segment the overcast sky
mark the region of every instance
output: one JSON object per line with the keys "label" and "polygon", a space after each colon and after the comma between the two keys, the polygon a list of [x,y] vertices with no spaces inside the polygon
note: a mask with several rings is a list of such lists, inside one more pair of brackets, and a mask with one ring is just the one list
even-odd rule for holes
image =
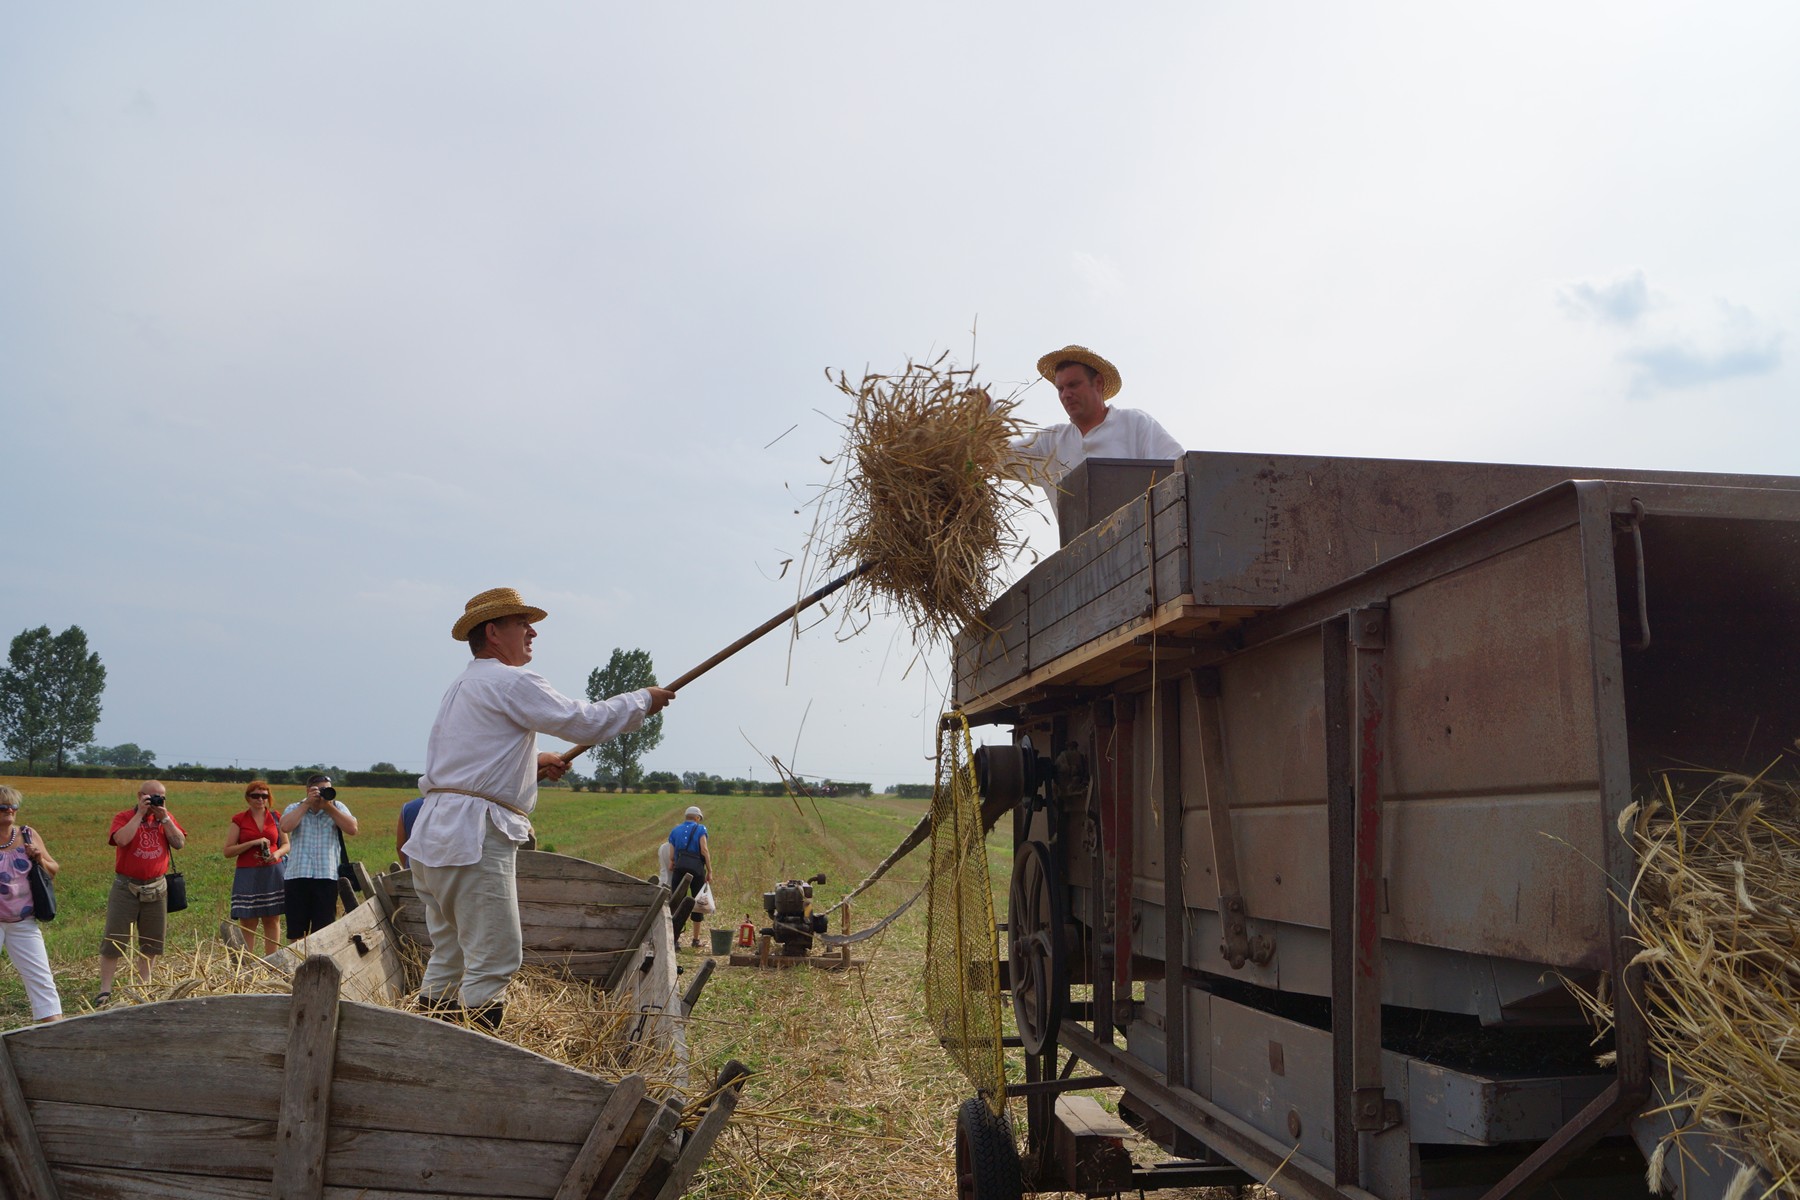
{"label": "overcast sky", "polygon": [[[1029,381],[1039,354],[1075,341],[1121,366],[1124,405],[1150,409],[1188,448],[1800,472],[1793,329],[1800,328],[1799,8],[1788,4],[463,4],[425,3],[270,5],[16,4],[0,8],[0,379],[7,506],[0,635],[80,624],[110,672],[97,740],[145,745],[163,762],[419,767],[439,696],[467,659],[447,630],[473,592],[510,584],[547,609],[533,666],[573,695],[615,646],[646,648],[669,679],[793,601],[794,572],[845,405],[822,376],[952,349],[1002,389]],[[772,636],[682,692],[647,767],[770,777],[752,745],[817,775],[924,782],[946,683],[942,651],[916,659],[907,632],[888,621],[852,638]],[[1062,416],[1042,383],[1025,394],[1027,418]]]}

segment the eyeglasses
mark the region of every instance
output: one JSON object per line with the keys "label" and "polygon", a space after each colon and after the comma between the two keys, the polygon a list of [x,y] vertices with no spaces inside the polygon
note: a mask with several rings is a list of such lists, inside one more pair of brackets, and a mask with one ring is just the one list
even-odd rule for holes
{"label": "eyeglasses", "polygon": [[17,811],[18,806],[10,804],[0,804],[0,812],[13,812]]}
{"label": "eyeglasses", "polygon": [[270,799],[270,793],[264,792],[262,793],[248,793],[246,798],[255,799]]}

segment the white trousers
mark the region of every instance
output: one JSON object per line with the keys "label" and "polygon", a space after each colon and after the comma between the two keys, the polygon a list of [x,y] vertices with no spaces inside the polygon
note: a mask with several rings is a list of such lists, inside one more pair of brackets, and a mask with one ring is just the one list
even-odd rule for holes
{"label": "white trousers", "polygon": [[62,1014],[62,1007],[39,924],[34,918],[27,917],[17,922],[0,923],[0,945],[20,975],[31,1005],[34,1021]]}
{"label": "white trousers", "polygon": [[421,994],[431,1000],[448,1000],[458,990],[463,1006],[474,1009],[498,997],[522,963],[522,933],[516,889],[516,843],[486,821],[481,859],[473,864],[449,867],[412,866],[415,886],[424,907],[427,930],[433,947],[421,984]]}

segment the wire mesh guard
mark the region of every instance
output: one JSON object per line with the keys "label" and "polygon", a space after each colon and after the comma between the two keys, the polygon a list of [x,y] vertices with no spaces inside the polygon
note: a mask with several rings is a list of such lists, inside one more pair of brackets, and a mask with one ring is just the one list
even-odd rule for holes
{"label": "wire mesh guard", "polygon": [[940,724],[933,798],[925,995],[927,1015],[943,1047],[997,1116],[1003,1113],[1005,1098],[997,931],[969,726],[958,712]]}

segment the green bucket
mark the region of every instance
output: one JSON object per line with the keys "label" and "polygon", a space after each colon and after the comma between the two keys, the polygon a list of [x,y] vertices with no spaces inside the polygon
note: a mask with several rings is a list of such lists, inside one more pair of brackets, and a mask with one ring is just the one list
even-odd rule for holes
{"label": "green bucket", "polygon": [[730,929],[715,929],[710,930],[712,955],[727,955],[731,952],[734,931]]}

